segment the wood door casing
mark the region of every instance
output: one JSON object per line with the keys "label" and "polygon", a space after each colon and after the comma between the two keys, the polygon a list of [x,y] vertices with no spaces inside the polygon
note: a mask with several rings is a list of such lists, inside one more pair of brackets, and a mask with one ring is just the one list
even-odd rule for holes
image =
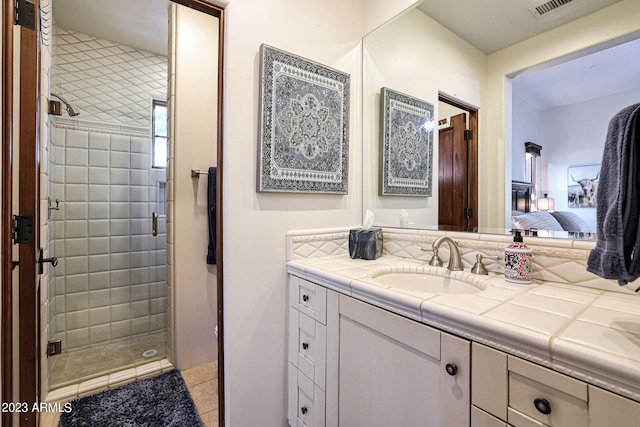
{"label": "wood door casing", "polygon": [[439,143],[438,150],[439,156],[438,189],[439,193],[438,218],[438,225],[440,230],[448,230],[463,231],[467,229],[467,220],[465,216],[468,200],[468,173],[467,166],[468,162],[467,149],[467,144],[464,138],[464,132],[466,128],[466,112],[450,117],[450,126],[439,131]]}

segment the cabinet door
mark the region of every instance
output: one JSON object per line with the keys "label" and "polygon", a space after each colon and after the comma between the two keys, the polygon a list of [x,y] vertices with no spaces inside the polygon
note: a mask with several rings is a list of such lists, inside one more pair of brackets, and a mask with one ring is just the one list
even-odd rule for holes
{"label": "cabinet door", "polygon": [[471,427],[507,427],[506,423],[498,418],[482,410],[475,406],[471,406]]}
{"label": "cabinet door", "polygon": [[[434,329],[348,297],[340,295],[339,307],[339,425],[353,427],[423,426],[467,426],[470,422],[470,342],[440,332]],[[454,375],[447,374],[446,364],[455,365]]]}
{"label": "cabinet door", "polygon": [[589,405],[590,427],[608,427],[612,426],[621,427],[630,427],[640,425],[640,403],[612,393],[593,386],[589,386]]}

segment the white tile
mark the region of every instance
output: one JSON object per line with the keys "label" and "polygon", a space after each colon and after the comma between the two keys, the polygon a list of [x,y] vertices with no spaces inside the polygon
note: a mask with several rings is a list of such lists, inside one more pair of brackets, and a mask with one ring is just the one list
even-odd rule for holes
{"label": "white tile", "polygon": [[150,279],[150,273],[149,268],[132,268],[130,274],[131,280],[131,284],[133,285],[149,283]]}
{"label": "white tile", "polygon": [[89,308],[93,308],[109,306],[110,302],[110,292],[107,288],[102,290],[94,290],[89,292]]}
{"label": "white tile", "polygon": [[104,342],[108,342],[110,339],[110,333],[111,329],[109,324],[105,324],[103,325],[98,325],[89,327],[89,339],[92,344]]}
{"label": "white tile", "polygon": [[88,221],[89,236],[93,238],[94,237],[105,237],[109,235],[109,220],[92,220]]}
{"label": "white tile", "polygon": [[65,298],[65,302],[67,314],[74,311],[86,310],[89,308],[88,303],[88,292],[81,292],[79,293],[71,294],[67,294]]}
{"label": "white tile", "polygon": [[127,152],[112,151],[110,154],[110,167],[113,168],[127,168],[127,170],[130,166],[133,168],[132,160],[135,155],[131,155]]}
{"label": "white tile", "polygon": [[127,219],[113,219],[109,221],[110,231],[110,236],[129,235],[130,233],[130,221]]}
{"label": "white tile", "polygon": [[110,149],[110,134],[94,132],[89,134],[89,147],[93,149],[106,150]]}
{"label": "white tile", "polygon": [[124,320],[115,322],[111,322],[111,335],[112,339],[115,339],[127,337],[131,335],[131,319]]}
{"label": "white tile", "polygon": [[88,182],[92,184],[110,184],[109,177],[109,168],[101,167],[89,167],[89,178]]}
{"label": "white tile", "polygon": [[112,237],[108,240],[110,240],[110,253],[114,253],[129,252],[130,250],[130,244],[129,240],[130,240],[128,236],[118,236],[116,237]]}
{"label": "white tile", "polygon": [[129,202],[130,197],[129,190],[129,185],[110,185],[110,202]]}
{"label": "white tile", "polygon": [[133,235],[146,235],[150,234],[150,222],[148,218],[143,219],[131,219],[130,224],[130,233]]}
{"label": "white tile", "polygon": [[109,237],[94,237],[89,240],[89,255],[95,255],[106,254],[110,252]]}
{"label": "white tile", "polygon": [[84,131],[74,130],[70,129],[66,131],[65,147],[69,147],[88,148],[89,136],[88,132]]}
{"label": "white tile", "polygon": [[115,202],[109,204],[109,217],[112,219],[125,219],[129,218],[129,203],[125,202]]}
{"label": "white tile", "polygon": [[147,168],[140,170],[131,170],[130,173],[131,181],[131,185],[136,185],[145,186],[149,185],[149,174]]}
{"label": "white tile", "polygon": [[88,177],[87,168],[82,166],[65,166],[65,182],[68,184],[86,184],[88,181]]}
{"label": "white tile", "polygon": [[89,166],[96,167],[110,167],[109,163],[110,157],[108,151],[91,149],[93,150],[89,150]]}
{"label": "white tile", "polygon": [[69,238],[73,238],[88,237],[88,222],[84,220],[65,220],[66,225],[64,228],[64,237]]}
{"label": "white tile", "polygon": [[133,301],[131,304],[131,313],[133,318],[136,318],[149,315],[150,306],[148,301]]}
{"label": "white tile", "polygon": [[88,200],[91,202],[109,202],[109,186],[105,184],[100,185],[98,184],[89,185],[89,189]]}
{"label": "white tile", "polygon": [[88,271],[88,256],[80,256],[78,257],[67,257],[64,259],[65,269],[65,273],[68,275],[87,273]]}
{"label": "white tile", "polygon": [[89,290],[108,289],[110,286],[110,272],[106,271],[101,272],[88,273],[89,279]]}
{"label": "white tile", "polygon": [[149,317],[139,317],[141,318],[136,318],[132,319],[132,334],[140,334],[149,332],[150,328],[150,322]]}
{"label": "white tile", "polygon": [[88,271],[92,273],[97,272],[104,271],[108,271],[110,268],[110,255],[92,255],[88,257]]}
{"label": "white tile", "polygon": [[83,382],[78,385],[78,397],[83,397],[95,394],[107,390],[109,385],[108,380],[108,376],[103,376],[96,378]]}
{"label": "white tile", "polygon": [[88,240],[85,238],[76,238],[72,239],[65,239],[65,256],[69,257],[86,255],[88,252]]}
{"label": "white tile", "polygon": [[132,219],[139,218],[144,218],[149,219],[151,216],[149,210],[149,204],[147,203],[132,202],[131,205],[130,214]]}
{"label": "white tile", "polygon": [[88,204],[85,202],[66,202],[61,206],[61,210],[63,210],[65,220],[86,220],[88,216]]}
{"label": "white tile", "polygon": [[150,167],[150,156],[146,154],[132,153],[131,156],[131,168],[133,169],[148,170]]}
{"label": "white tile", "polygon": [[113,185],[121,184],[119,185],[129,185],[131,181],[130,176],[130,172],[128,168],[124,168],[120,166],[116,167],[112,166],[110,170],[110,183]]}
{"label": "white tile", "polygon": [[87,328],[89,325],[89,314],[88,310],[84,309],[83,310],[73,311],[66,313],[66,326],[69,330],[74,329]]}
{"label": "white tile", "polygon": [[88,212],[87,216],[90,220],[94,220],[107,219],[110,217],[110,204],[107,202],[92,202],[88,204]]}
{"label": "white tile", "polygon": [[111,150],[116,151],[126,151],[126,152],[130,151],[131,146],[131,142],[130,137],[123,135],[111,135]]}
{"label": "white tile", "polygon": [[89,157],[87,148],[77,148],[67,147],[65,150],[65,164],[68,166],[81,166],[85,167],[88,166],[88,159]]}
{"label": "white tile", "polygon": [[[130,283],[130,269],[124,270],[114,270],[110,271],[110,281],[112,288],[115,288],[123,286],[128,286]],[[127,293],[130,291],[127,287]]]}
{"label": "white tile", "polygon": [[131,267],[131,261],[129,253],[116,253],[110,255],[110,265],[113,270],[127,269]]}
{"label": "white tile", "polygon": [[89,325],[94,326],[96,325],[110,323],[111,319],[111,310],[109,306],[105,306],[107,307],[103,307],[91,308],[89,310]]}
{"label": "white tile", "polygon": [[490,319],[494,319],[502,322],[552,336],[571,322],[569,318],[544,311],[529,308],[518,305],[505,303],[489,311],[483,315]]}
{"label": "white tile", "polygon": [[126,303],[111,305],[110,309],[111,321],[113,322],[118,321],[127,320],[131,318],[131,305],[128,301]]}
{"label": "white tile", "polygon": [[65,276],[65,293],[72,293],[85,292],[89,290],[88,279],[88,274],[84,273],[86,274],[68,275]]}
{"label": "white tile", "polygon": [[140,284],[136,285],[131,285],[131,301],[142,301],[148,304],[149,292],[149,284]]}
{"label": "white tile", "polygon": [[145,202],[149,201],[149,187],[143,186],[132,185],[130,188],[131,202]]}
{"label": "white tile", "polygon": [[134,153],[150,153],[150,139],[148,138],[142,138],[135,137],[131,138],[131,152]]}

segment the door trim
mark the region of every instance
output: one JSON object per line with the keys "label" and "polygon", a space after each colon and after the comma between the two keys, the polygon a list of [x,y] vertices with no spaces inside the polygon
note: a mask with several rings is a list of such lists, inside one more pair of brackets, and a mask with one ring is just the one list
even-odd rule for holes
{"label": "door trim", "polygon": [[225,399],[224,362],[224,289],[223,285],[224,281],[223,242],[224,235],[223,218],[223,179],[224,163],[223,159],[224,149],[223,139],[224,131],[223,111],[224,89],[224,50],[225,14],[224,7],[220,7],[203,0],[170,0],[176,3],[219,18],[218,61],[218,96],[217,117],[218,123],[217,142],[216,207],[216,258],[217,280],[217,308],[218,342],[218,412],[219,426],[225,426]]}
{"label": "door trim", "polygon": [[[11,158],[13,139],[12,113],[13,105],[13,2],[3,1],[2,18],[2,126],[2,222],[2,258],[1,277],[2,281],[1,290],[1,334],[0,351],[2,355],[2,364],[0,376],[2,400],[7,402],[14,401],[13,396],[13,312],[12,283],[12,243],[11,239],[12,217],[12,199],[13,195],[12,186],[13,181],[12,176],[13,171]],[[11,425],[12,414],[3,412],[0,424],[5,425]]]}
{"label": "door trim", "polygon": [[[40,113],[39,106],[40,62],[38,30],[20,27],[20,83],[19,106],[20,116],[19,143],[19,185],[18,204],[19,214],[34,216],[34,238],[32,243],[19,243],[19,327],[19,402],[27,402],[30,408],[37,402],[40,394],[40,354],[39,350],[40,336],[40,315],[39,280],[36,266],[39,243],[39,210],[40,136]],[[29,411],[20,414],[20,426],[35,426],[38,420],[38,413]],[[39,8],[35,7],[36,23],[39,19]]]}

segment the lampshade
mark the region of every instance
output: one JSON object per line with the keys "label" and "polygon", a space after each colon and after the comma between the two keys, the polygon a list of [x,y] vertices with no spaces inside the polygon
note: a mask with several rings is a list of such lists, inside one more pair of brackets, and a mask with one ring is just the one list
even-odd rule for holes
{"label": "lampshade", "polygon": [[553,211],[555,206],[554,205],[554,199],[548,197],[548,194],[544,194],[544,197],[537,200],[537,209],[543,211]]}

